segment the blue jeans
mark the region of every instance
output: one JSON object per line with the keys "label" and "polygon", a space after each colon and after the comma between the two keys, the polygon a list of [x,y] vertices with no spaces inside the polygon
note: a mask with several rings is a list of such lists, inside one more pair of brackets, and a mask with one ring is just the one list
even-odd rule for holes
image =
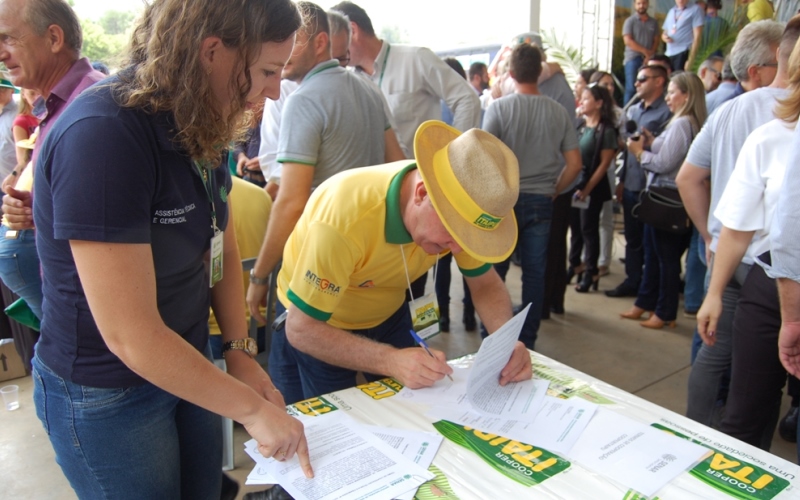
{"label": "blue jeans", "polygon": [[56,459],[79,498],[115,498],[130,499],[155,498],[216,500],[220,499],[222,458],[221,423],[219,416],[176,397],[150,384],[112,389],[94,388],[73,383],[57,375],[36,356],[33,360],[34,400],[36,411],[55,450]]}
{"label": "blue jeans", "polygon": [[[551,221],[553,214],[553,201],[550,196],[524,193],[520,193],[519,198],[514,208],[518,226],[518,247],[522,270],[522,305],[532,304],[519,338],[529,348],[533,351],[541,320],[541,313],[544,294],[544,281]],[[509,268],[510,259],[495,265],[497,272],[504,281]]]}
{"label": "blue jeans", "polygon": [[684,295],[684,307],[687,312],[695,312],[699,310],[705,295],[705,289],[704,284],[707,267],[699,256],[700,252],[705,252],[705,244],[697,229],[693,227],[689,248],[687,252],[686,265]]}
{"label": "blue jeans", "polygon": [[638,56],[624,64],[625,80],[625,88],[623,101],[623,105],[627,104],[636,93],[635,82],[639,70],[643,64],[643,56]]}
{"label": "blue jeans", "polygon": [[639,191],[632,191],[627,189],[623,189],[623,202],[624,230],[626,242],[625,255],[625,266],[626,278],[624,282],[627,286],[638,289],[641,282],[644,262],[644,247],[643,238],[644,226],[640,220],[632,214],[632,210],[635,205],[639,203]]}
{"label": "blue jeans", "polygon": [[[356,384],[356,371],[329,364],[302,352],[291,345],[286,339],[285,322],[281,329],[273,331],[268,367],[269,374],[274,384],[281,392],[287,404],[291,404],[314,397],[352,387]],[[408,306],[405,302],[395,313],[382,323],[374,328],[352,331],[353,334],[363,336],[380,343],[388,344],[398,348],[415,347],[415,342],[408,331],[413,327]],[[388,375],[363,373],[368,381],[380,380]],[[282,302],[276,301],[276,317],[281,315],[286,309]]]}
{"label": "blue jeans", "polygon": [[654,311],[659,318],[665,321],[672,321],[676,319],[678,306],[680,287],[680,259],[685,247],[684,236],[656,229],[646,223],[644,228],[645,248],[645,260],[644,273],[635,304],[639,308],[650,311]]}
{"label": "blue jeans", "polygon": [[18,239],[6,239],[5,236],[9,228],[0,224],[0,278],[7,287],[26,301],[32,312],[40,319],[42,318],[42,284],[39,260],[35,244],[35,230],[20,231]]}

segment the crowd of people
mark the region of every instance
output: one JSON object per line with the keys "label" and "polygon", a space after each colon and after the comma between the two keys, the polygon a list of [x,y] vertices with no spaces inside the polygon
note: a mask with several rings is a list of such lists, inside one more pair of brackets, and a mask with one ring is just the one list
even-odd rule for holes
{"label": "crowd of people", "polygon": [[[314,476],[302,424],[285,413],[284,405],[388,376],[411,388],[427,387],[453,372],[443,351],[420,349],[409,329],[424,337],[449,329],[452,260],[463,278],[465,328],[491,335],[516,312],[504,281],[515,255],[522,271],[522,306],[530,306],[517,344],[500,377],[502,385],[532,377],[531,358],[541,321],[565,312],[565,294],[597,291],[611,263],[615,207],[623,211],[625,278],[604,295],[636,301],[619,315],[652,330],[675,326],[683,293],[684,315],[697,319],[686,415],[768,451],[787,379],[795,402],[780,431],[796,441],[800,366],[800,283],[796,231],[800,218],[790,170],[800,159],[800,139],[794,131],[800,112],[800,15],[779,23],[770,17],[795,13],[786,4],[754,1],[752,22],[740,31],[730,53],[695,62],[721,4],[677,1],[661,27],[648,14],[648,0],[634,0],[634,14],[624,23],[624,84],[608,72],[586,69],[571,88],[562,69],[549,61],[536,36],[516,40],[490,64],[474,63],[465,71],[456,60],[443,61],[427,48],[393,44],[379,38],[365,9],[345,0],[328,11],[309,1],[156,0],[147,6],[132,35],[127,62],[109,78],[81,56],[82,35],[76,15],[65,0],[0,0],[0,59],[8,70],[0,79],[0,144],[4,220],[0,230],[0,280],[23,299],[41,325],[37,344],[21,354],[32,365],[35,406],[62,469],[79,497],[228,498],[221,468],[220,415],[241,423],[266,456],[285,461],[297,455],[307,476]],[[267,373],[259,364],[246,321],[248,314],[262,322],[271,275],[278,290]],[[645,217],[645,199],[656,196],[677,200],[678,225]],[[243,284],[240,259],[246,252],[256,262]],[[209,310],[218,336],[215,350],[209,340]],[[226,373],[209,362],[216,352],[226,360]],[[259,498],[282,498],[276,487]],[[430,269],[435,292],[425,294]]]}

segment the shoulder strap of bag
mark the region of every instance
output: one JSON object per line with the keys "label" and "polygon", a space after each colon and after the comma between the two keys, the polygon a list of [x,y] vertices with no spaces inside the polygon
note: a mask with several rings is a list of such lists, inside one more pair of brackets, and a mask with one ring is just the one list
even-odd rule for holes
{"label": "shoulder strap of bag", "polygon": [[592,172],[598,167],[601,160],[601,155],[600,155],[604,138],[605,130],[606,129],[605,124],[601,121],[598,125],[594,132],[595,136],[595,149],[593,157],[592,166]]}

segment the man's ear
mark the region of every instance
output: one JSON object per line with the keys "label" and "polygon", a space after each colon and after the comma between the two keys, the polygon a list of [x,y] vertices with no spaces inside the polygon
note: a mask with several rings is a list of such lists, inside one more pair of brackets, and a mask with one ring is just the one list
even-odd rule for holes
{"label": "man's ear", "polygon": [[415,186],[414,197],[414,203],[419,206],[428,196],[427,188],[425,186],[420,176]]}
{"label": "man's ear", "polygon": [[50,45],[50,49],[53,54],[58,53],[65,48],[65,38],[63,29],[59,26],[54,23],[47,28],[46,35],[48,41]]}
{"label": "man's ear", "polygon": [[330,47],[330,37],[328,33],[324,32],[320,32],[315,36],[314,41],[314,51],[316,55],[321,53],[326,50],[326,47]]}

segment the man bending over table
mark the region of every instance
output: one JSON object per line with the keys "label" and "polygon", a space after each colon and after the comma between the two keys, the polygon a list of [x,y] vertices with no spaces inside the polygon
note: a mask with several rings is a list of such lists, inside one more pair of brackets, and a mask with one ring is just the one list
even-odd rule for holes
{"label": "man bending over table", "polygon": [[[520,190],[517,158],[501,141],[477,128],[463,133],[438,121],[423,122],[414,139],[416,162],[409,160],[341,172],[323,183],[313,193],[285,248],[283,266],[278,277],[278,318],[288,308],[285,324],[273,333],[269,364],[270,375],[288,403],[355,386],[358,370],[370,381],[389,376],[410,388],[428,387],[452,372],[442,351],[431,350],[433,357],[414,344],[411,315],[404,293],[411,283],[435,265],[439,257],[451,251],[473,295],[476,311],[491,333],[512,317],[511,301],[507,289],[490,264],[506,260],[517,242],[517,225],[512,211]],[[531,378],[530,354],[519,341],[501,376],[500,384]]]}

